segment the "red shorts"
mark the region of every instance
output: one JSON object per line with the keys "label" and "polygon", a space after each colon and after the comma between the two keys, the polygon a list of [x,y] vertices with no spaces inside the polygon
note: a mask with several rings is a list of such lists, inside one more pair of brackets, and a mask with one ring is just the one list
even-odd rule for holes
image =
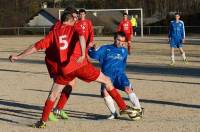
{"label": "red shorts", "polygon": [[86,82],[89,82],[94,81],[98,78],[100,74],[100,70],[96,68],[90,63],[88,63],[88,64],[81,67],[82,68],[77,69],[74,71],[68,74],[64,75],[58,75],[54,77],[54,80],[57,84],[66,85],[75,78],[77,77],[78,78]]}
{"label": "red shorts", "polygon": [[126,38],[126,41],[131,41],[131,38],[132,34],[125,34]]}
{"label": "red shorts", "polygon": [[58,74],[58,65],[56,61],[51,60],[46,57],[45,56],[45,61],[47,68],[48,71],[51,78],[52,78]]}

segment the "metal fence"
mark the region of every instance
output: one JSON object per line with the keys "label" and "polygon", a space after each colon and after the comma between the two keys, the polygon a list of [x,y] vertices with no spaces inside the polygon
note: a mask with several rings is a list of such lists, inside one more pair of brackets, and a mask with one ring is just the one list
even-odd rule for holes
{"label": "metal fence", "polygon": [[[15,35],[19,36],[28,35],[45,35],[49,32],[50,28],[51,27],[8,27],[6,28],[0,28],[0,36],[3,35]],[[154,35],[164,34],[168,34],[168,26],[144,26],[144,28],[143,32],[145,36]],[[200,26],[185,26],[186,34],[200,34]],[[104,30],[102,26],[94,26],[94,32],[96,36],[109,35],[109,33],[104,33]],[[137,31],[138,37],[141,32],[140,29],[140,27],[138,27]],[[110,36],[112,33],[111,31]]]}

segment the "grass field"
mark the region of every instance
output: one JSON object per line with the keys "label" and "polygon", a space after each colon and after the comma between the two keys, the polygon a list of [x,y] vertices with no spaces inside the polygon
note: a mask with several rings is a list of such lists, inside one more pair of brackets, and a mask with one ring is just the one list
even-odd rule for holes
{"label": "grass field", "polygon": [[[43,106],[53,81],[49,78],[44,61],[44,52],[39,52],[13,64],[8,61],[8,56],[14,53],[18,53],[41,38],[42,37],[2,37],[0,40],[0,91],[0,132],[30,132],[34,131],[51,132],[62,132],[66,131],[71,132],[141,132],[200,132],[200,41],[187,41],[184,47],[189,60],[189,64],[184,64],[178,50],[176,53],[176,64],[173,68],[169,66],[170,58],[169,46],[166,39],[161,39],[157,37],[136,38],[133,43],[133,51],[131,55],[128,59],[127,69],[127,73],[130,80],[134,85],[134,89],[140,100],[142,105],[145,109],[145,114],[143,119],[139,121],[130,121],[128,117],[124,116],[117,120],[105,120],[108,115],[110,114],[105,105],[103,100],[100,96],[100,85],[96,83],[87,84],[77,79],[77,84],[65,109],[71,118],[67,121],[61,120],[58,122],[48,122],[48,127],[44,130],[28,127],[40,119]],[[108,43],[112,43],[112,37],[109,41],[108,38],[96,38],[97,45]],[[126,95],[122,92],[120,92],[128,104],[130,104]]]}

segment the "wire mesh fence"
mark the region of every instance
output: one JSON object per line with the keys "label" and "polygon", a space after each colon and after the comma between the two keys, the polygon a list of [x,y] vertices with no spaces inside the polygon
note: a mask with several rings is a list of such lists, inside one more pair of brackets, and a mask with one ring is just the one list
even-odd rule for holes
{"label": "wire mesh fence", "polygon": [[[50,27],[8,27],[4,28],[0,28],[0,36],[5,35],[13,35],[17,36],[30,35],[46,35],[50,31]],[[168,26],[144,26],[143,30],[144,36],[157,35],[167,35],[168,33]],[[104,26],[94,26],[94,30],[95,36],[109,36],[113,34],[113,31],[109,31],[104,29]],[[186,34],[186,35],[195,34],[200,34],[200,26],[185,26]],[[139,26],[136,30],[138,36],[140,36],[141,30],[141,29]]]}

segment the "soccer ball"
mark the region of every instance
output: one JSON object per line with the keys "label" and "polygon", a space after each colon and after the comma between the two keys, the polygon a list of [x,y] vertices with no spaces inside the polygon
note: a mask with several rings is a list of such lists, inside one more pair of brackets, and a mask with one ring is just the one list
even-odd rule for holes
{"label": "soccer ball", "polygon": [[129,118],[134,121],[140,120],[142,117],[142,116],[139,111],[134,110],[128,114]]}

